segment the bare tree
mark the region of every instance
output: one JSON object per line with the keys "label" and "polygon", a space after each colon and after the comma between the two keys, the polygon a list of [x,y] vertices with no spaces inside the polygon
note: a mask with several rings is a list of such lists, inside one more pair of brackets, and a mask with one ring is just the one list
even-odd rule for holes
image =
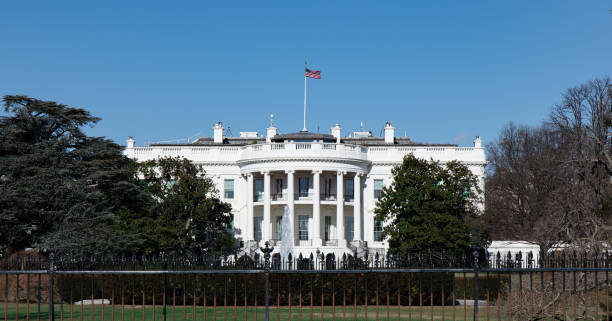
{"label": "bare tree", "polygon": [[573,162],[600,175],[607,175],[610,184],[612,181],[612,80],[608,77],[600,79],[595,79],[579,86],[568,89],[563,95],[563,102],[554,106],[551,117],[551,121],[564,137],[571,153],[568,161]]}
{"label": "bare tree", "polygon": [[510,124],[503,129],[498,140],[488,146],[489,171],[486,183],[486,218],[488,222],[490,236],[495,239],[517,239],[535,241],[545,250],[560,242],[567,242],[578,248],[590,248],[602,246],[602,241],[608,241],[612,227],[612,94],[610,78],[603,78],[569,89],[564,93],[562,102],[552,108],[551,121],[534,128]]}

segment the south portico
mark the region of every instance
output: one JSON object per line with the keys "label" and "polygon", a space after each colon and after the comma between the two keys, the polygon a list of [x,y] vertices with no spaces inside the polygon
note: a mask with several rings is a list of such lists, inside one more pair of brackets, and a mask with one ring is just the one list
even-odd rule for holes
{"label": "south portico", "polygon": [[293,244],[296,253],[302,250],[306,253],[314,252],[320,248],[339,253],[347,251],[347,242],[359,243],[363,240],[362,221],[362,180],[364,170],[327,168],[318,166],[316,170],[290,166],[295,169],[270,169],[242,172],[246,180],[247,210],[247,225],[246,241],[270,241],[273,245],[280,241],[284,208],[287,207],[294,239]]}

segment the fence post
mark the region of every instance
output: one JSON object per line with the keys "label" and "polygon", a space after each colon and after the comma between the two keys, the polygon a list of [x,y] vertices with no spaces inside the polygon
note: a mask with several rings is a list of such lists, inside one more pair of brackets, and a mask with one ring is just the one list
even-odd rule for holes
{"label": "fence post", "polygon": [[473,249],[475,250],[472,253],[473,258],[474,278],[474,289],[473,287],[474,295],[474,321],[478,321],[479,294],[478,288],[479,270],[480,269],[479,262],[479,254],[477,249]]}
{"label": "fence post", "polygon": [[[265,243],[265,247],[260,250],[264,253],[264,259],[265,281],[265,321],[269,321],[269,284],[270,262],[270,254],[274,249],[274,247],[269,247],[269,243],[267,240]],[[254,312],[257,313],[257,311]]]}
{"label": "fence post", "polygon": [[54,304],[53,300],[54,300],[53,296],[54,288],[54,272],[55,268],[54,263],[54,253],[51,251],[49,255],[48,269],[49,281],[49,293],[48,298],[49,304],[48,309],[49,317],[49,321],[54,321]]}
{"label": "fence post", "polygon": [[[163,321],[166,321],[167,315],[167,305],[165,297],[166,296],[167,286],[168,265],[166,256],[162,254],[163,266],[163,299],[163,308],[162,313],[163,317]],[[206,314],[206,308],[203,313]]]}

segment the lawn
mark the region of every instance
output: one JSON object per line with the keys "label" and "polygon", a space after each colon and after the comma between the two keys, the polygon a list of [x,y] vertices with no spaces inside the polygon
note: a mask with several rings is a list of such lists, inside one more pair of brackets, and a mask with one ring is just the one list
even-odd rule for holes
{"label": "lawn", "polygon": [[[64,304],[63,306],[56,304],[55,309],[55,320],[92,321],[122,321],[163,320],[163,307],[141,306],[115,306],[104,306],[104,313],[102,317],[102,305],[88,305],[82,306]],[[214,320],[245,320],[245,312],[244,307],[219,307],[215,309],[211,307],[196,307],[195,312],[192,306],[179,306],[175,307],[169,306],[166,309],[166,321],[195,321]],[[353,306],[347,306],[345,312],[342,306],[333,308],[327,305],[323,310],[323,318],[321,318],[321,307],[312,308],[312,320],[343,320],[345,315],[347,320],[366,320],[364,306],[358,306],[356,319],[354,313]],[[402,306],[400,310],[400,320],[430,320],[433,312],[433,320],[442,320],[442,307],[438,306],[418,308]],[[278,309],[274,306],[269,309],[270,321],[280,320],[309,321],[311,317],[310,307],[303,307],[300,320],[300,307],[292,307],[290,316],[288,307],[282,307]],[[6,320],[25,320],[29,317],[25,305],[20,303],[18,317],[16,319],[17,305],[9,304],[6,310],[4,304],[0,304],[0,320],[4,319],[6,314]],[[30,304],[29,320],[49,320],[48,305],[41,305],[39,315],[37,304]],[[377,314],[376,307],[368,306],[367,311],[367,320],[380,320],[387,320],[387,306],[379,306]],[[265,308],[248,306],[246,310],[246,320],[265,320]],[[455,310],[455,320],[464,320],[464,311],[468,320],[473,320],[473,309],[469,307],[457,306]],[[388,311],[390,320],[398,320],[398,306],[391,306]],[[444,320],[453,320],[452,307],[444,307]],[[479,320],[487,320],[487,307],[481,307],[479,313]],[[496,320],[497,307],[490,307],[490,320]]]}

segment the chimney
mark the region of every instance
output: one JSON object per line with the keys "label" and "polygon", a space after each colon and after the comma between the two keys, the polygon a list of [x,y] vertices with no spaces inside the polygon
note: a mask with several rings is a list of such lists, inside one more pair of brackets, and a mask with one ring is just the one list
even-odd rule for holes
{"label": "chimney", "polygon": [[214,137],[213,141],[215,144],[219,144],[223,143],[223,127],[221,122],[219,122],[213,126],[213,134],[214,132],[213,139]]}
{"label": "chimney", "polygon": [[481,136],[476,136],[476,139],[473,141],[475,149],[476,148],[482,148],[482,141],[480,137]]}
{"label": "chimney", "polygon": [[129,136],[129,139],[127,141],[127,148],[134,148],[135,142],[135,141],[132,136]]}
{"label": "chimney", "polygon": [[387,121],[384,130],[384,138],[385,144],[394,144],[394,127],[393,127],[391,122],[389,121]]}
{"label": "chimney", "polygon": [[266,142],[270,143],[272,138],[277,135],[277,129],[274,125],[274,116],[272,113],[270,116],[270,125],[267,129],[266,136]]}
{"label": "chimney", "polygon": [[338,123],[335,126],[331,128],[331,135],[335,137],[337,143],[340,143],[341,137],[341,128]]}

